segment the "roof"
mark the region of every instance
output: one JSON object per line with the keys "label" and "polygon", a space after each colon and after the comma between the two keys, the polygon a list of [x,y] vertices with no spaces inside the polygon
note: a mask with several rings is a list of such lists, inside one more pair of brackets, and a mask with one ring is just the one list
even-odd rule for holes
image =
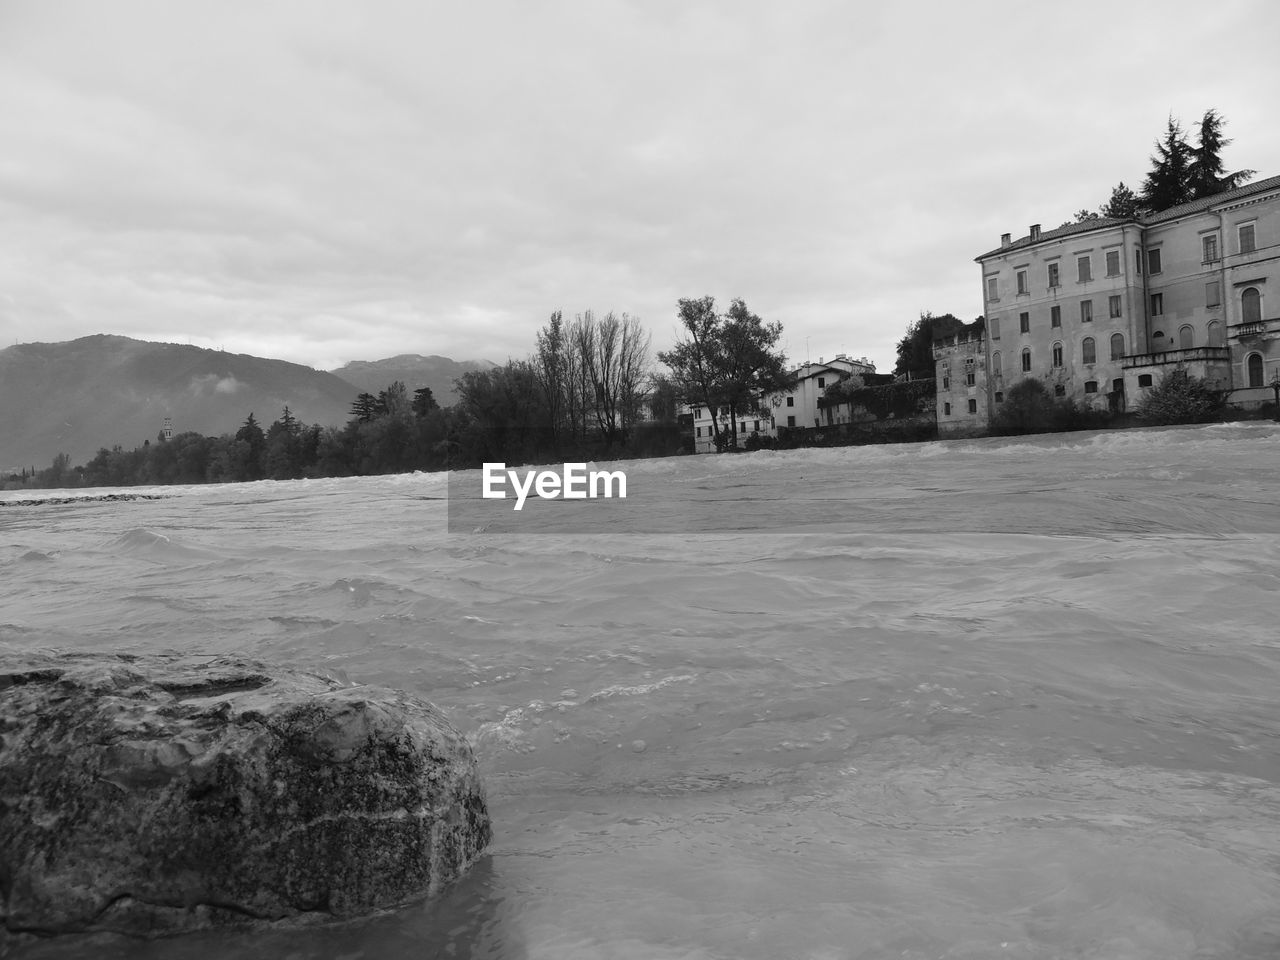
{"label": "roof", "polygon": [[1238,188],[1195,200],[1154,213],[1135,218],[1101,218],[1063,225],[1056,229],[1042,232],[1037,240],[1033,241],[1029,235],[984,253],[975,259],[981,261],[995,255],[1074,235],[1131,223],[1146,226],[1160,224],[1205,211],[1217,206],[1238,199],[1280,188],[1280,175],[1244,185]]}

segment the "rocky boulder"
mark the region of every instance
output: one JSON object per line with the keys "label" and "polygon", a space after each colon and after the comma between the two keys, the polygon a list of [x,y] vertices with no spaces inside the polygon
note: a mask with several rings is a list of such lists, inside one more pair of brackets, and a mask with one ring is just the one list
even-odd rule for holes
{"label": "rocky boulder", "polygon": [[16,654],[0,657],[0,934],[112,931],[137,936],[157,936],[226,924],[317,917],[351,917],[431,894],[465,871],[491,839],[485,799],[470,746],[438,709],[423,700],[383,688],[359,686],[241,658]]}

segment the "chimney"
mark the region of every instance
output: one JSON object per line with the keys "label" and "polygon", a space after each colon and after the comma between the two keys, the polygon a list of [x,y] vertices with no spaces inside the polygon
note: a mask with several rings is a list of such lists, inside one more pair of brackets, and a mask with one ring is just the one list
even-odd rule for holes
{"label": "chimney", "polygon": [[1040,239],[1041,228],[1041,224],[1032,224],[1030,227],[1030,239],[1033,243]]}
{"label": "chimney", "polygon": [[1011,233],[1005,233],[1001,235],[1001,248],[1005,248],[1011,245]]}

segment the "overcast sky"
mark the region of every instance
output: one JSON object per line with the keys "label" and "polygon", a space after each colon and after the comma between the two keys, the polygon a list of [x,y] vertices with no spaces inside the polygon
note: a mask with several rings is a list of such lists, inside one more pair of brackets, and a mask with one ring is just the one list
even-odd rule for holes
{"label": "overcast sky", "polygon": [[408,352],[500,361],[527,355],[550,312],[627,312],[646,323],[659,350],[673,341],[679,297],[741,298],[766,320],[781,320],[792,360],[849,352],[891,370],[895,343],[923,309],[972,319],[982,311],[978,255],[1037,221],[1048,229],[1105,200],[1119,179],[1137,187],[1170,111],[1189,127],[1211,106],[1227,117],[1227,165],[1280,175],[1280,4],[1257,2],[892,3],[597,0],[578,2],[235,2],[0,0],[0,345],[114,333],[292,360],[321,368]]}

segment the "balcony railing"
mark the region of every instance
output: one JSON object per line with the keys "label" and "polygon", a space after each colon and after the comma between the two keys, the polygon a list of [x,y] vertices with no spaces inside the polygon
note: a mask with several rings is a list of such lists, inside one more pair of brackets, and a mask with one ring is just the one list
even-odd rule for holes
{"label": "balcony railing", "polygon": [[1198,361],[1230,361],[1230,350],[1225,347],[1209,347],[1205,346],[1131,355],[1123,358],[1122,364],[1125,369],[1147,366],[1186,363]]}
{"label": "balcony railing", "polygon": [[1268,321],[1262,320],[1258,320],[1234,325],[1230,328],[1234,337],[1241,339],[1259,337],[1266,333]]}

